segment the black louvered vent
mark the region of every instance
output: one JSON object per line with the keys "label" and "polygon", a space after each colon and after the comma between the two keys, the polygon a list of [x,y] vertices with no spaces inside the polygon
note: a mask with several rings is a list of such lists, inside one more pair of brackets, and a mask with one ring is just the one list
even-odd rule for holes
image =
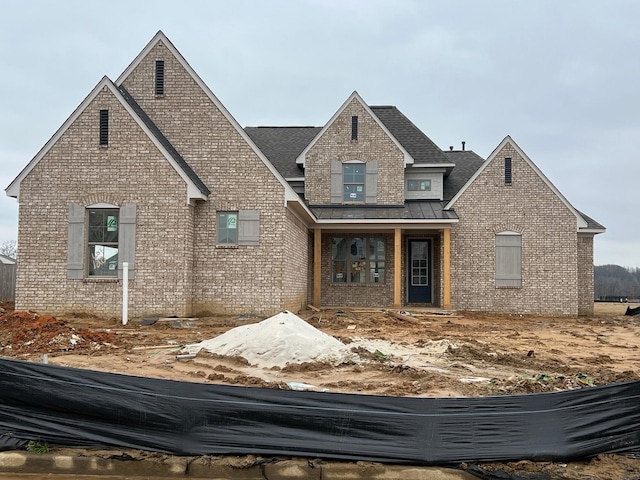
{"label": "black louvered vent", "polygon": [[109,110],[104,109],[100,111],[100,117],[99,136],[100,146],[107,146],[109,142]]}
{"label": "black louvered vent", "polygon": [[510,158],[505,158],[504,163],[505,180],[505,184],[511,184],[512,182],[512,159]]}
{"label": "black louvered vent", "polygon": [[164,95],[164,83],[165,77],[164,60],[157,60],[155,67],[155,95],[160,96]]}
{"label": "black louvered vent", "polygon": [[358,116],[352,116],[352,133],[351,137],[352,141],[357,141],[358,139]]}

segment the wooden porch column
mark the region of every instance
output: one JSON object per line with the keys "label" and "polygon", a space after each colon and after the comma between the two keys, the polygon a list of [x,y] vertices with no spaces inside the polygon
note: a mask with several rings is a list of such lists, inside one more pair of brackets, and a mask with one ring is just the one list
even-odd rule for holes
{"label": "wooden porch column", "polygon": [[451,296],[450,273],[450,254],[451,256],[450,247],[450,228],[445,228],[443,231],[443,309],[451,309]]}
{"label": "wooden porch column", "polygon": [[394,307],[397,308],[401,307],[402,303],[402,288],[401,290],[402,282],[402,231],[399,227],[395,229],[394,248]]}
{"label": "wooden porch column", "polygon": [[314,229],[313,262],[313,306],[320,308],[321,304],[321,229]]}

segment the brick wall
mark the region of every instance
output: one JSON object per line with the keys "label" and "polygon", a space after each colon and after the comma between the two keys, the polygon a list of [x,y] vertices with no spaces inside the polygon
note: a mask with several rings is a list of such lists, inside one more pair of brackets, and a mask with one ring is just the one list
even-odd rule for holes
{"label": "brick wall", "polygon": [[594,311],[594,277],[593,254],[593,234],[580,234],[578,237],[578,272],[579,294],[578,314],[588,316],[593,315]]}
{"label": "brick wall", "polygon": [[[577,221],[574,215],[561,201],[511,145],[507,144],[455,203],[454,208],[461,221],[451,229],[451,282],[453,307],[460,310],[493,311],[519,313],[577,315],[579,302],[578,275]],[[522,287],[512,289],[495,287],[495,234],[506,230],[518,232],[522,235]],[[512,158],[513,181],[511,185],[504,184],[504,157]]]}
{"label": "brick wall", "polygon": [[[98,202],[119,205],[133,203],[137,204],[137,227],[136,278],[130,282],[129,301],[131,316],[140,316],[157,313],[168,314],[184,314],[188,309],[189,264],[188,250],[192,240],[192,231],[189,227],[193,214],[187,203],[186,186],[175,171],[109,91],[100,93],[21,183],[19,217],[20,264],[17,282],[16,308],[56,314],[81,311],[104,316],[120,316],[122,284],[116,281],[67,280],[67,236],[68,204],[73,202],[87,206]],[[109,147],[98,146],[99,109],[109,109]]]}
{"label": "brick wall", "polygon": [[[207,201],[198,204],[195,210],[194,239],[192,249],[193,273],[193,313],[250,313],[270,315],[282,309],[284,305],[302,304],[306,298],[306,288],[302,300],[299,283],[293,289],[283,288],[288,281],[286,271],[291,262],[300,273],[298,255],[306,254],[303,248],[290,259],[292,227],[284,202],[284,188],[217,105],[208,96],[167,48],[160,41],[124,81],[124,85],[211,191]],[[244,209],[260,211],[260,244],[229,248],[217,246],[216,215],[218,211],[235,211]],[[165,60],[165,95],[157,99],[154,92],[155,60]]]}
{"label": "brick wall", "polygon": [[[404,201],[404,156],[400,150],[371,116],[358,100],[354,98],[328,128],[306,155],[305,166],[305,197],[311,205],[331,204],[330,196],[331,160],[345,161],[356,160],[365,162],[376,159],[378,175],[377,186],[377,203],[383,205],[401,205]],[[351,117],[358,115],[358,127],[359,133],[357,141],[351,141]]]}

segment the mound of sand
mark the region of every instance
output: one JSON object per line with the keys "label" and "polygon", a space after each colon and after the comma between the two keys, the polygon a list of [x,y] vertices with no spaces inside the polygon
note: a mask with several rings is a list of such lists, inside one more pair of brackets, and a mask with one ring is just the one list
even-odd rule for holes
{"label": "mound of sand", "polygon": [[258,323],[234,328],[219,336],[196,344],[186,345],[185,350],[190,353],[196,353],[203,350],[220,355],[244,357],[251,364],[267,368],[274,367],[283,367],[290,364],[325,361],[337,364],[352,361],[357,357],[348,347],[335,338],[315,328],[293,313],[285,311]]}

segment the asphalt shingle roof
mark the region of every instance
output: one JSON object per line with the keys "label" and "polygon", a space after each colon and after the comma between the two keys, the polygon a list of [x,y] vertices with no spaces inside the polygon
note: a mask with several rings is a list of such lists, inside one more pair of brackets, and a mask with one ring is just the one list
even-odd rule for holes
{"label": "asphalt shingle roof", "polygon": [[303,177],[304,173],[302,167],[296,164],[296,159],[304,149],[322,129],[321,127],[247,127],[243,129],[284,178],[290,178]]}
{"label": "asphalt shingle roof", "polygon": [[443,187],[443,199],[447,202],[451,200],[460,190],[481,166],[485,160],[474,152],[469,150],[462,151],[448,151],[443,153],[450,163],[454,163],[455,167],[447,177],[445,177]]}
{"label": "asphalt shingle roof", "polygon": [[211,193],[209,189],[188,164],[146,113],[123,86],[118,87],[124,98],[133,109],[147,127],[159,141],[189,178],[198,188],[203,194],[208,195]]}
{"label": "asphalt shingle roof", "polygon": [[449,163],[442,150],[417,127],[403,114],[394,106],[371,106],[370,108],[390,132],[414,159],[416,163]]}

